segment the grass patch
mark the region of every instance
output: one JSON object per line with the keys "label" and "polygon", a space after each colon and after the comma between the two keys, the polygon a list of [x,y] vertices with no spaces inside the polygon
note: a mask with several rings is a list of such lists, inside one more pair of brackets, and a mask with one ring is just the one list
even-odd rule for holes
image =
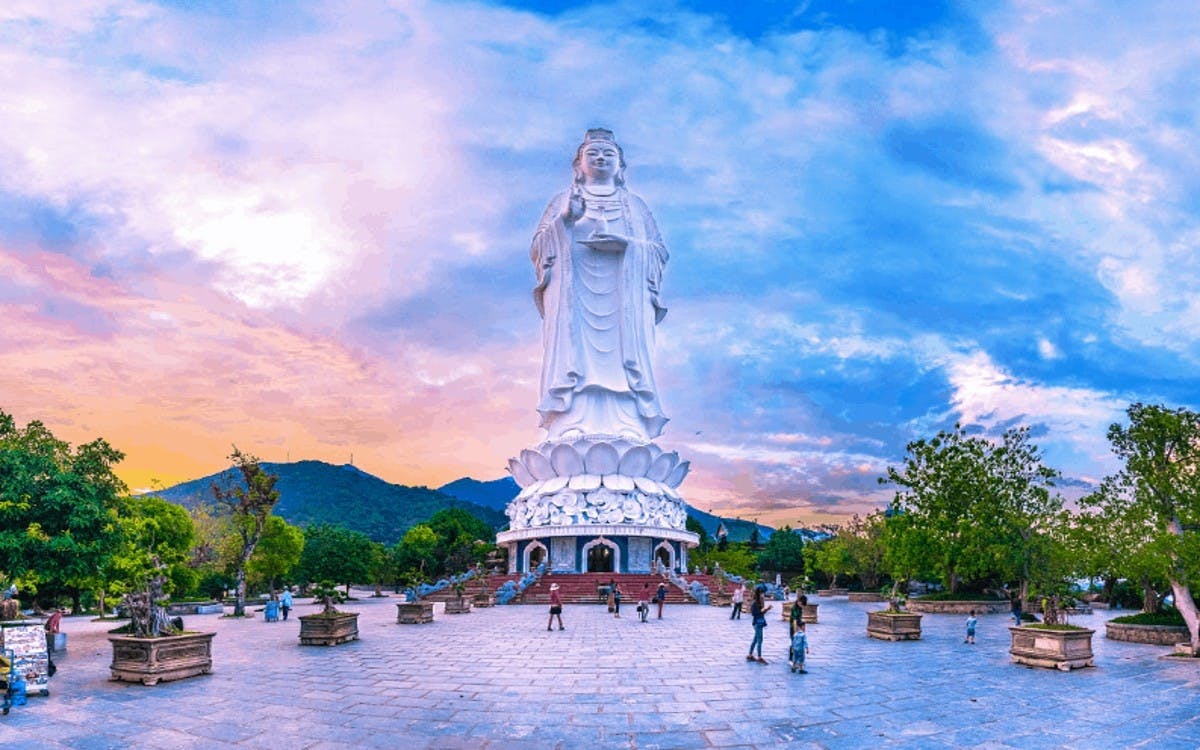
{"label": "grass patch", "polygon": [[961,592],[954,593],[942,591],[913,598],[914,600],[929,601],[970,601],[993,602],[999,602],[1006,601],[993,595],[983,593]]}
{"label": "grass patch", "polygon": [[1173,626],[1183,627],[1186,625],[1181,614],[1177,612],[1145,612],[1113,618],[1111,622],[1123,624],[1140,625]]}

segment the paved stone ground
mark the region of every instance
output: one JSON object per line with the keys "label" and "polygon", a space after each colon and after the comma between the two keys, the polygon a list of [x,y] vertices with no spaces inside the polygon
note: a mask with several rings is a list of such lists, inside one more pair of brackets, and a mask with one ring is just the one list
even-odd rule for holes
{"label": "paved stone ground", "polygon": [[342,606],[360,612],[361,640],[336,647],[300,647],[297,622],[235,621],[215,615],[186,617],[189,628],[216,631],[213,675],[148,687],[107,681],[111,650],[103,634],[110,624],[69,617],[64,624],[70,643],[48,697],[35,697],[0,721],[1,748],[344,748],[756,748],[1024,748],[1200,748],[1200,664],[1160,658],[1168,649],[1106,641],[1102,636],[1107,611],[1071,619],[1099,630],[1094,640],[1097,668],[1065,673],[1010,664],[1006,615],[981,616],[977,646],[964,645],[961,616],[924,616],[922,641],[887,643],[865,637],[866,610],[880,605],[850,603],[843,599],[820,599],[820,623],[810,626],[810,673],[792,675],[786,666],[786,626],[772,610],[766,636],[766,667],[743,659],[753,631],[747,618],[730,622],[727,608],[668,606],[664,620],[639,623],[631,609],[618,621],[598,606],[567,606],[565,631],[546,632],[543,606],[509,606],[450,616],[440,613],[430,626],[395,625],[395,599],[365,599]]}

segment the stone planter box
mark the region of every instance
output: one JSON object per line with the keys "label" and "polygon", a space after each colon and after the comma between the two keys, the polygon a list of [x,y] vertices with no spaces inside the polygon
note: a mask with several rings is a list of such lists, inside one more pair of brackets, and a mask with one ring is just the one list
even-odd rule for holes
{"label": "stone planter box", "polygon": [[921,614],[907,612],[893,613],[884,610],[868,612],[867,636],[881,640],[895,641],[906,640],[919,640],[921,636]]}
{"label": "stone planter box", "polygon": [[[805,605],[801,605],[801,620],[806,624],[813,624],[817,622],[817,612],[818,604],[809,604]],[[784,602],[781,608],[781,621],[790,622],[791,616],[792,602]]]}
{"label": "stone planter box", "polygon": [[476,594],[473,598],[472,603],[475,608],[485,608],[495,606],[495,597],[489,594]]}
{"label": "stone planter box", "polygon": [[299,636],[301,645],[321,645],[330,646],[358,639],[359,635],[357,624],[358,612],[338,612],[332,615],[327,615],[323,613],[299,616],[301,626]]}
{"label": "stone planter box", "polygon": [[853,602],[884,602],[888,601],[888,597],[878,593],[870,592],[848,592],[848,601]]}
{"label": "stone planter box", "polygon": [[213,614],[222,614],[224,609],[221,603],[213,601],[207,601],[203,602],[176,602],[168,604],[166,608],[168,614],[177,616],[182,615]]}
{"label": "stone planter box", "polygon": [[727,607],[732,605],[732,594],[728,592],[710,592],[710,603],[712,606]]}
{"label": "stone planter box", "polygon": [[1024,626],[1020,627],[1009,627],[1012,637],[1010,652],[1013,662],[1025,665],[1058,669],[1063,671],[1094,666],[1091,640],[1094,630],[1087,629],[1056,630]]}
{"label": "stone planter box", "polygon": [[110,666],[111,680],[139,681],[151,687],[161,681],[171,681],[211,673],[212,667],[211,642],[216,633],[184,633],[184,634],[149,638],[115,634],[107,636],[113,647],[113,658]]}
{"label": "stone planter box", "polygon": [[820,589],[817,591],[817,595],[822,597],[839,596],[848,596],[849,590],[845,588],[830,588],[828,589]]}
{"label": "stone planter box", "polygon": [[445,601],[445,614],[463,614],[470,613],[472,602],[469,598],[455,598]]}
{"label": "stone planter box", "polygon": [[1164,646],[1173,646],[1182,639],[1186,640],[1190,638],[1189,632],[1186,626],[1140,625],[1136,624],[1116,623],[1109,621],[1106,625],[1105,638],[1112,640]]}
{"label": "stone planter box", "polygon": [[927,614],[950,614],[967,615],[972,609],[977,614],[1005,614],[1011,612],[1011,606],[1009,602],[1001,600],[990,601],[986,600],[980,601],[963,600],[959,601],[934,601],[919,599],[908,599],[906,607],[909,611]]}
{"label": "stone planter box", "polygon": [[419,624],[430,623],[434,621],[434,616],[433,603],[428,601],[417,601],[419,602],[401,603],[397,603],[398,615],[397,613],[397,624]]}

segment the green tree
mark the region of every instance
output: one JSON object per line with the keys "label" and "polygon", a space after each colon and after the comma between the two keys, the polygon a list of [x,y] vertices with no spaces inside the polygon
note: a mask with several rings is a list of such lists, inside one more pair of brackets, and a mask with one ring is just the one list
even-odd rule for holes
{"label": "green tree", "polygon": [[1165,574],[1174,595],[1174,602],[1189,630],[1192,655],[1200,656],[1200,614],[1191,593],[1191,586],[1200,580],[1200,414],[1184,408],[1172,409],[1135,403],[1127,411],[1130,425],[1114,424],[1109,427],[1108,437],[1115,453],[1124,463],[1124,470],[1116,480],[1127,489],[1136,508],[1144,515],[1153,534],[1153,543],[1161,551],[1166,564]]}
{"label": "green tree", "polygon": [[790,526],[785,525],[774,533],[757,556],[757,566],[760,571],[768,571],[778,573],[786,578],[802,574],[804,570],[804,539],[792,530]]}
{"label": "green tree", "polygon": [[103,576],[108,582],[107,592],[122,594],[144,587],[151,576],[164,572],[167,579],[164,589],[167,593],[187,591],[194,584],[188,563],[190,559],[195,537],[192,519],[184,508],[155,496],[122,497],[118,505],[118,519],[120,531],[120,542],[103,567]]}
{"label": "green tree", "polygon": [[419,524],[410,528],[396,546],[394,554],[397,572],[401,577],[414,574],[424,578],[427,570],[433,568],[436,563],[435,555],[439,540],[437,535],[428,525]]}
{"label": "green tree", "polygon": [[758,559],[756,553],[747,543],[735,542],[729,542],[723,550],[718,545],[711,546],[706,552],[699,552],[699,547],[689,553],[689,562],[693,565],[704,567],[715,570],[718,563],[723,571],[735,575],[745,577],[753,575],[757,568]]}
{"label": "green tree", "polygon": [[990,540],[1004,580],[1017,580],[1022,601],[1028,597],[1030,582],[1057,583],[1065,574],[1060,564],[1063,555],[1061,530],[1063,499],[1050,491],[1061,474],[1043,464],[1041,450],[1031,442],[1028,427],[1006,429],[998,445],[993,445],[987,455],[990,493],[982,498],[980,521],[986,524],[991,517],[994,534]]}
{"label": "green tree", "polygon": [[1111,603],[1116,599],[1118,581],[1123,578],[1136,583],[1142,592],[1141,607],[1146,612],[1158,612],[1166,592],[1171,591],[1165,575],[1170,561],[1155,542],[1154,526],[1142,507],[1137,504],[1127,486],[1109,477],[1092,493],[1080,500],[1081,512],[1073,517],[1069,532],[1070,546],[1074,553],[1078,575],[1103,581],[1102,595],[1104,600]]}
{"label": "green tree", "polygon": [[351,584],[373,581],[380,547],[364,534],[339,525],[318,524],[304,528],[304,545],[296,575],[306,583],[328,581],[346,586],[347,595]]}
{"label": "green tree", "polygon": [[120,540],[115,508],[127,489],[112,471],[124,456],[101,438],[72,449],[69,444],[56,438],[41,422],[34,421],[19,429],[13,417],[0,410],[0,574],[19,583],[21,590],[37,590],[42,600],[51,605],[58,596],[70,596],[75,612],[80,610],[80,592],[99,583],[98,572]]}
{"label": "green tree", "polygon": [[830,587],[837,587],[838,576],[844,575],[848,576],[853,574],[855,569],[855,561],[850,552],[850,547],[839,529],[835,530],[834,535],[813,544],[806,545],[804,549],[804,556],[807,570],[822,573],[830,577]]}
{"label": "green tree", "polygon": [[840,530],[840,536],[852,563],[851,573],[859,578],[864,590],[876,590],[880,585],[884,571],[883,561],[884,551],[882,539],[883,527],[883,514],[879,511],[864,517],[855,514]]}
{"label": "green tree", "polygon": [[277,589],[276,583],[278,579],[287,577],[299,564],[305,541],[303,530],[288,523],[278,516],[271,515],[267,519],[260,539],[249,562],[248,573],[253,579],[264,582],[272,596]]}
{"label": "green tree", "polygon": [[936,570],[949,591],[955,592],[964,578],[978,580],[1000,576],[1001,562],[996,558],[1002,537],[995,520],[999,509],[1000,489],[991,464],[992,444],[981,437],[968,435],[957,424],[952,432],[939,432],[933,439],[912,441],[906,447],[906,456],[902,468],[887,467],[887,476],[879,481],[899,486],[893,502],[894,511],[908,515],[906,523],[921,527],[929,543],[921,551],[930,557],[917,567]]}
{"label": "green tree", "polygon": [[232,517],[234,531],[241,545],[235,560],[235,617],[243,617],[246,592],[246,572],[248,564],[263,533],[267,520],[279,499],[279,492],[274,488],[279,477],[264,470],[258,458],[241,452],[234,446],[233,453],[229,457],[238,473],[238,481],[229,481],[223,486],[213,482],[212,491],[217,504],[228,510]]}
{"label": "green tree", "polygon": [[460,573],[475,563],[481,562],[491,548],[494,532],[488,524],[464,509],[451,507],[439,510],[424,523],[439,539],[433,556],[437,563],[429,571],[438,574]]}

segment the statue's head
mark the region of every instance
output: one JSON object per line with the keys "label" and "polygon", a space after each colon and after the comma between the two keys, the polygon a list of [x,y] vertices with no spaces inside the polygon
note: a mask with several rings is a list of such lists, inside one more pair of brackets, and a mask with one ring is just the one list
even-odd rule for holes
{"label": "statue's head", "polygon": [[618,168],[614,177],[614,182],[619,186],[624,186],[624,172],[626,166],[623,155],[623,151],[616,141],[612,131],[602,128],[592,128],[587,131],[583,140],[578,148],[573,162],[574,178],[576,183],[581,183],[584,177],[581,166],[584,151],[591,144],[602,143],[615,147],[618,155]]}

